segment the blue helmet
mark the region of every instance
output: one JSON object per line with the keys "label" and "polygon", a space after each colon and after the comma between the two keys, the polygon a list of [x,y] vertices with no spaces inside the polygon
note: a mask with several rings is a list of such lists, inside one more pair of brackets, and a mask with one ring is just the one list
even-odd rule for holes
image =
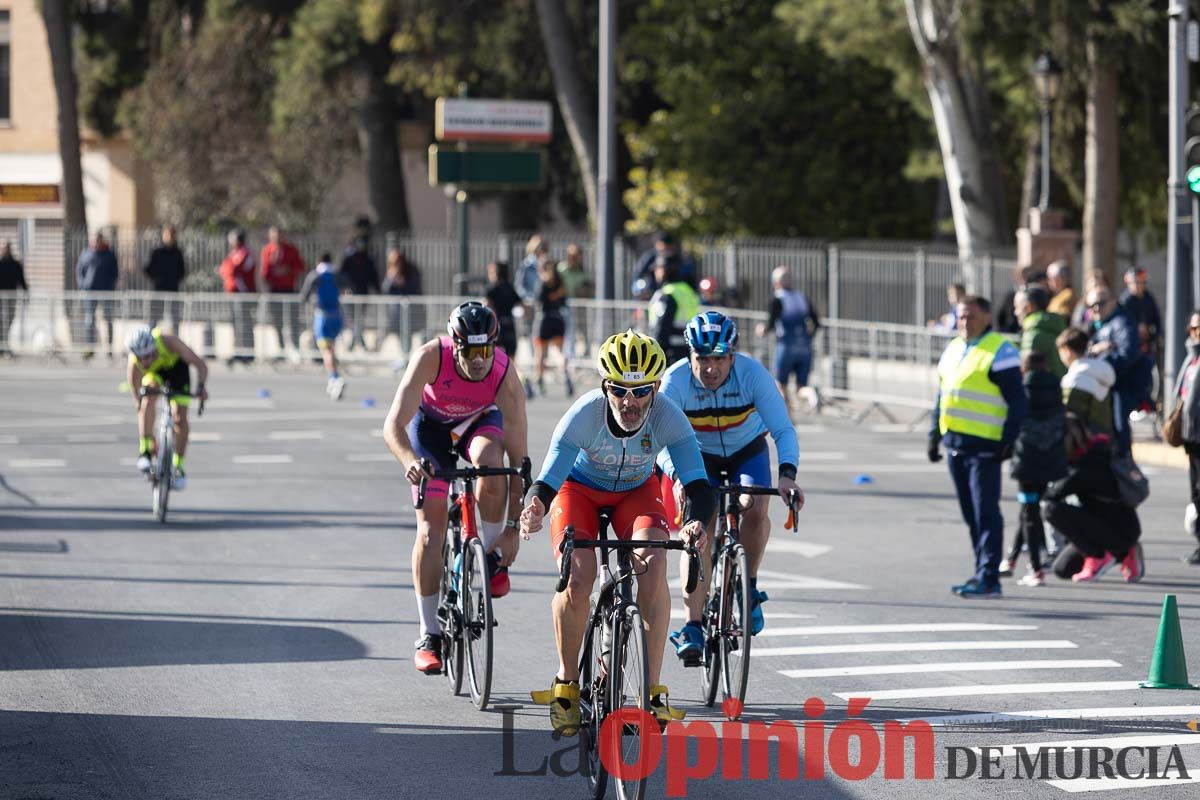
{"label": "blue helmet", "polygon": [[732,354],[736,348],[738,336],[737,327],[734,321],[717,311],[704,311],[690,320],[685,330],[685,337],[689,349],[698,356],[723,355]]}

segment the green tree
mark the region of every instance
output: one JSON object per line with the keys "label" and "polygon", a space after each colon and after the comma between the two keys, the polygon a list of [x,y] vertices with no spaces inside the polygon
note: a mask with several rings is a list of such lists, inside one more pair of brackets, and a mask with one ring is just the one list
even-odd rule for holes
{"label": "green tree", "polygon": [[934,188],[927,182],[908,180],[903,172],[911,151],[929,144],[928,132],[910,106],[892,90],[892,74],[857,57],[835,61],[810,42],[797,42],[792,32],[773,16],[774,3],[761,0],[656,0],[642,5],[636,25],[623,36],[624,82],[650,84],[663,105],[642,125],[627,123],[624,129],[634,164],[630,174],[633,186],[624,196],[632,217],[626,229],[638,233],[666,227],[686,233],[854,237],[862,236],[923,237],[929,234]]}

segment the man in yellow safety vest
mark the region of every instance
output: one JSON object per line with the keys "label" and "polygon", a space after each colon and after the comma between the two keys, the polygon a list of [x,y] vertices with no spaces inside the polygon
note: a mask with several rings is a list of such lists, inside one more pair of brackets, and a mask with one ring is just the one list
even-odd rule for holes
{"label": "man in yellow safety vest", "polygon": [[927,455],[932,463],[941,460],[939,445],[945,443],[949,455],[948,464],[965,522],[968,526],[975,555],[975,573],[964,583],[952,586],[952,592],[962,597],[1000,597],[999,569],[1003,540],[1003,520],[1000,509],[1001,463],[1010,456],[1026,408],[1018,350],[1006,337],[992,330],[990,304],[984,297],[967,296],[957,304],[958,335],[945,350],[938,365],[939,391],[933,408]]}

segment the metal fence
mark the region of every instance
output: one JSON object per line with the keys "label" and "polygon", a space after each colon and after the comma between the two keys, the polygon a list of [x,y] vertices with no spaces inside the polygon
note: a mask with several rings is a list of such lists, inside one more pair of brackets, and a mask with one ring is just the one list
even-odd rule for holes
{"label": "metal fence", "polygon": [[[766,310],[772,298],[771,271],[780,264],[792,266],[796,287],[805,292],[823,317],[897,324],[922,325],[947,311],[946,285],[953,282],[975,283],[970,289],[998,299],[1011,287],[1015,259],[1009,254],[981,257],[965,268],[954,251],[938,246],[901,242],[827,242],[793,239],[698,239],[685,242],[685,251],[695,259],[699,276],[714,276],[723,291],[722,302],[751,309]],[[458,278],[459,258],[457,237],[439,233],[408,233],[372,237],[368,248],[382,280],[389,247],[398,247],[421,272],[424,293],[433,297],[479,293],[486,279],[486,264],[496,260],[507,260],[515,271],[525,254],[527,235],[508,233],[475,236],[469,239],[467,276]],[[79,233],[62,234],[39,225],[39,237],[16,242],[27,261],[39,263],[39,289],[74,288],[74,263],[87,246],[87,237]],[[177,236],[186,264],[185,292],[213,292],[222,289],[216,270],[228,250],[223,234],[183,230]],[[119,264],[119,288],[142,292],[153,288],[142,270],[160,239],[159,229],[110,231],[110,240]],[[288,236],[310,268],[325,251],[339,261],[347,247],[345,234],[316,232]],[[614,247],[614,267],[617,299],[629,299],[634,267],[643,251],[623,238]],[[595,270],[595,238],[581,233],[577,237],[561,233],[546,237],[554,260],[564,259],[568,244],[575,243],[583,250],[585,269]],[[256,255],[266,240],[266,232],[250,231],[246,240]],[[58,279],[49,278],[58,269]]]}

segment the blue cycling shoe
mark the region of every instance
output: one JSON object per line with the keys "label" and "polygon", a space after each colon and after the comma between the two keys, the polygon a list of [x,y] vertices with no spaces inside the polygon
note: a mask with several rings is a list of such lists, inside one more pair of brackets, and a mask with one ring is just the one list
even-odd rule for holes
{"label": "blue cycling shoe", "polygon": [[704,634],[700,623],[688,621],[682,628],[671,635],[669,640],[676,646],[676,654],[686,667],[698,666],[701,664],[704,644]]}
{"label": "blue cycling shoe", "polygon": [[767,594],[764,591],[751,589],[751,608],[750,621],[751,635],[757,635],[763,630],[765,623],[763,612],[761,608],[761,604],[769,599]]}

